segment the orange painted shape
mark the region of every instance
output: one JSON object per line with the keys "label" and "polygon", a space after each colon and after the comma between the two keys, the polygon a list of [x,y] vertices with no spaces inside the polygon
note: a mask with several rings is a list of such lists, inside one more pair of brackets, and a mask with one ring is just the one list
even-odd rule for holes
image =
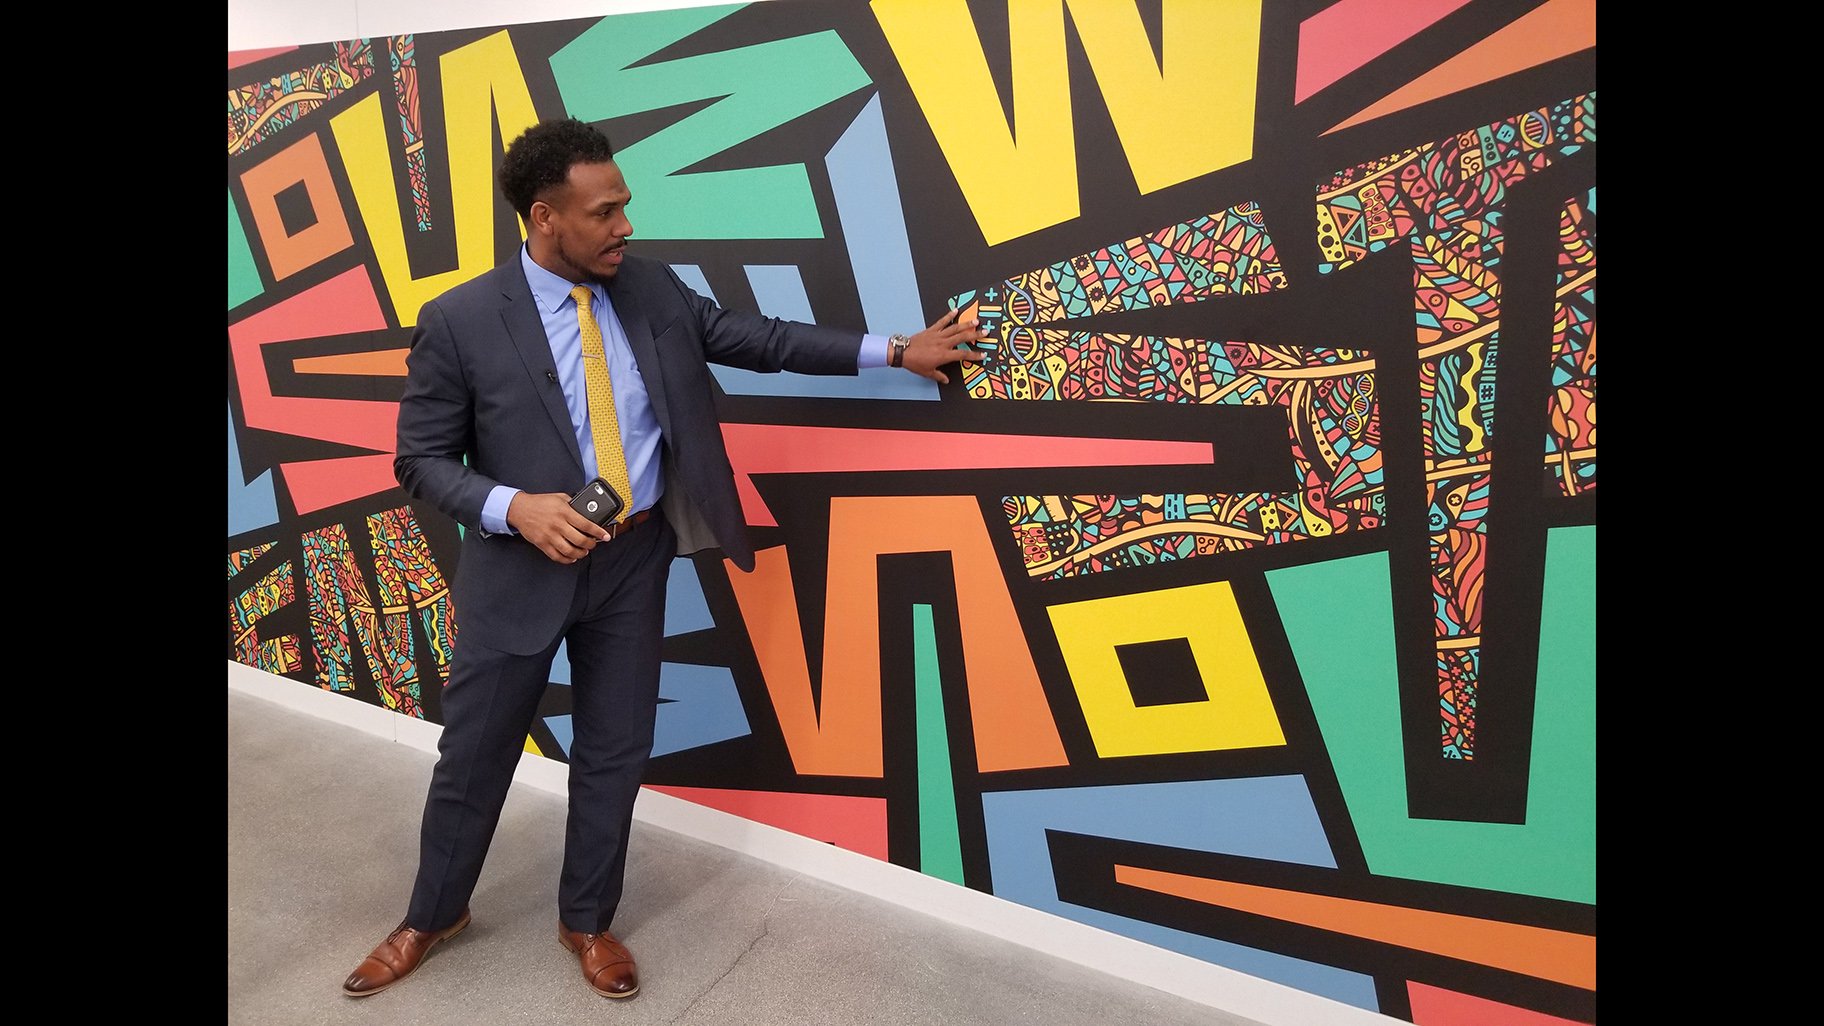
{"label": "orange painted shape", "polygon": [[888,860],[887,833],[887,809],[885,799],[872,797],[752,791],[661,785],[645,785],[652,790],[821,841],[884,861]]}
{"label": "orange painted shape", "polygon": [[777,526],[777,521],[759,495],[751,479],[756,474],[1084,466],[1134,466],[1212,463],[1214,458],[1212,443],[1172,440],[1118,439],[753,424],[724,424],[723,432],[747,523],[757,526]]}
{"label": "orange painted shape", "polygon": [[[251,214],[276,281],[282,280],[352,246],[354,241],[318,135],[310,134],[244,173],[241,179]],[[303,185],[316,221],[292,235],[287,232],[277,205],[277,195],[299,184]]]}
{"label": "orange painted shape", "polygon": [[1596,989],[1594,936],[1459,915],[1192,876],[1116,864],[1114,873],[1119,883],[1215,905],[1416,950],[1477,963],[1590,990]]}
{"label": "orange painted shape", "polygon": [[878,555],[891,553],[950,552],[952,556],[978,768],[984,772],[1064,765],[1068,762],[976,500],[969,496],[906,496],[898,497],[838,497],[831,500],[821,710],[813,702],[794,588],[784,547],[757,552],[754,573],[742,574],[729,562],[729,576],[796,770],[801,774],[876,777],[883,775],[881,705]]}
{"label": "orange painted shape", "polygon": [[1417,1026],[1581,1026],[1579,1021],[1551,1015],[1484,998],[1408,981],[1413,1021]]}
{"label": "orange painted shape", "polygon": [[406,359],[410,349],[396,349],[296,359],[293,364],[294,371],[301,374],[327,374],[405,377],[407,373]]}
{"label": "orange painted shape", "polygon": [[1328,134],[1596,46],[1595,0],[1550,0],[1376,103],[1323,133]]}

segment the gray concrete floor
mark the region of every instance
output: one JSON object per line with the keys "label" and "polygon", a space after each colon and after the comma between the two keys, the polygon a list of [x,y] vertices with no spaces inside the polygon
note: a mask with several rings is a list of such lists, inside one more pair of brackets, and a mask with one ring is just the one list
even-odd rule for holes
{"label": "gray concrete floor", "polygon": [[629,853],[626,892],[614,928],[640,961],[643,991],[631,1000],[609,1001],[588,990],[574,957],[556,942],[556,897],[565,811],[563,798],[522,785],[513,788],[472,903],[474,923],[436,950],[412,978],[381,994],[358,1000],[340,994],[340,980],[403,916],[416,863],[418,821],[435,756],[231,691],[228,700],[228,1022],[237,1026],[308,1023],[541,1024],[886,1024],[1250,1024],[1245,1019],[1020,947],[682,835],[636,823]]}

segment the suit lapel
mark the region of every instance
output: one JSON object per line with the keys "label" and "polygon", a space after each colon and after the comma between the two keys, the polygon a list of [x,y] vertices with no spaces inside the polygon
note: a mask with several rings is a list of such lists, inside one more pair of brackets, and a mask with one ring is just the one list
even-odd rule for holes
{"label": "suit lapel", "polygon": [[535,392],[540,396],[546,411],[559,431],[580,473],[583,467],[581,454],[562,390],[556,383],[556,368],[539,310],[517,259],[500,266],[501,315],[508,334],[531,378]]}
{"label": "suit lapel", "polygon": [[626,336],[645,385],[649,400],[664,436],[668,438],[674,437],[668,408],[662,357],[655,342],[645,304],[641,302],[640,289],[628,281],[627,268],[624,264],[622,272],[609,282],[608,289],[615,313]]}

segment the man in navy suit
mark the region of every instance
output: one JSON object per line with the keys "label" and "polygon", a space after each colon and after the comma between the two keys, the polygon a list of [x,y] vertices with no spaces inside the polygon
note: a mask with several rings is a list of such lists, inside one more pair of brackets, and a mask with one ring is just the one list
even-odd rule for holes
{"label": "man in navy suit", "polygon": [[[399,417],[396,475],[407,492],[467,526],[453,592],[458,638],[442,703],[445,724],[422,822],[420,863],[406,918],[346,979],[343,992],[356,998],[380,992],[414,971],[431,948],[469,924],[469,901],[560,642],[569,642],[574,724],[565,851],[559,889],[559,940],[577,954],[590,987],[606,997],[630,997],[639,987],[634,957],[608,930],[619,902],[633,805],[654,736],[667,573],[672,556],[718,545],[744,572],[754,561],[714,406],[708,361],[761,371],[852,374],[862,367],[892,364],[947,384],[946,364],[983,357],[963,346],[982,335],[952,311],[918,334],[885,338],[727,311],[686,288],[665,264],[629,253],[631,194],[604,135],[582,122],[568,119],[535,125],[508,146],[499,175],[503,192],[527,226],[527,244],[509,261],[427,303],[417,320]],[[627,483],[624,514],[602,526],[572,509],[571,496],[596,477]],[[612,399],[602,412],[599,359],[605,365]]]}

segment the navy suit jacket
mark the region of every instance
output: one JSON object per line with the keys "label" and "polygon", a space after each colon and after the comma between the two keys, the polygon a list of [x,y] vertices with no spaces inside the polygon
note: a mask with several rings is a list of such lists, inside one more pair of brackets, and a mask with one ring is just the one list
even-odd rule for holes
{"label": "navy suit jacket", "polygon": [[[518,535],[483,533],[479,513],[491,490],[500,483],[532,493],[575,492],[586,482],[581,456],[538,309],[516,254],[513,259],[427,303],[419,315],[408,360],[408,378],[399,413],[395,474],[407,493],[430,504],[467,527],[452,595],[463,636],[500,651],[532,655],[553,643],[569,610],[583,564],[559,565]],[[861,334],[724,310],[690,290],[661,262],[628,254],[607,289],[649,393],[663,436],[663,511],[678,534],[680,554],[718,545],[742,570],[752,570],[753,554],[714,407],[708,361],[765,372],[783,370],[821,374],[855,374]]]}

